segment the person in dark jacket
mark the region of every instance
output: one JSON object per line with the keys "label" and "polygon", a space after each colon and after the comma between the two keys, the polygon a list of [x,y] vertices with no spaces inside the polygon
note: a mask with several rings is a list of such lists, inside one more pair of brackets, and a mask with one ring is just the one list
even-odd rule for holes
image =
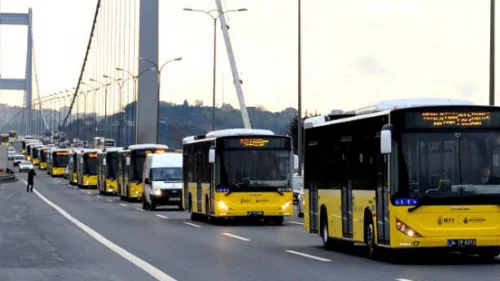
{"label": "person in dark jacket", "polygon": [[34,176],[36,176],[36,174],[34,170],[35,169],[31,169],[28,173],[28,179],[27,192],[33,192]]}

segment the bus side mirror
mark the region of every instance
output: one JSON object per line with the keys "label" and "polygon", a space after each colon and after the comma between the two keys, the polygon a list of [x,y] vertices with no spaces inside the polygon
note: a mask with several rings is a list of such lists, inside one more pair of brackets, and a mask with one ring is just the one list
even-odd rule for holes
{"label": "bus side mirror", "polygon": [[294,153],[293,158],[293,168],[295,172],[297,172],[299,168],[299,159],[298,155],[295,155]]}
{"label": "bus side mirror", "polygon": [[210,164],[214,164],[215,162],[215,153],[216,155],[215,147],[211,147],[209,151],[209,158],[208,160]]}
{"label": "bus side mirror", "polygon": [[381,131],[380,136],[380,144],[381,154],[391,154],[392,152],[392,132],[393,126],[391,125],[384,125]]}
{"label": "bus side mirror", "polygon": [[129,158],[131,157],[127,157],[126,160],[126,165],[129,166],[130,166],[131,159]]}

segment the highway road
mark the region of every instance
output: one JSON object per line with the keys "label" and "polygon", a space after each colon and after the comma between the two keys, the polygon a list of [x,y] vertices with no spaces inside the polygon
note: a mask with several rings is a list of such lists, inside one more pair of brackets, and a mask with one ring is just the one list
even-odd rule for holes
{"label": "highway road", "polygon": [[327,251],[323,249],[319,238],[305,233],[300,218],[288,218],[282,226],[247,224],[209,225],[203,222],[191,222],[187,212],[169,210],[143,211],[140,204],[120,201],[117,197],[99,195],[98,190],[82,190],[69,185],[64,178],[53,179],[44,172],[39,171],[35,181],[35,193],[26,193],[24,181],[26,174],[19,174],[19,182],[0,185],[0,280],[248,280],[340,280],[344,281],[369,280],[455,281],[462,280],[500,281],[500,263],[484,264],[477,258],[452,255],[413,260],[403,264],[371,261],[366,257],[363,247],[359,246],[344,252]]}

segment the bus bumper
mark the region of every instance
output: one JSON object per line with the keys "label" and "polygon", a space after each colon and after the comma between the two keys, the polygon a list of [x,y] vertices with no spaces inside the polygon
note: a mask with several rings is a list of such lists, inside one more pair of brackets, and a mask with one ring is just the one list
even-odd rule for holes
{"label": "bus bumper", "polygon": [[96,187],[97,185],[97,176],[95,175],[92,175],[88,176],[83,176],[82,179],[82,185],[80,186],[87,187]]}
{"label": "bus bumper", "polygon": [[58,167],[54,168],[54,166],[51,170],[51,175],[55,177],[56,176],[63,176],[65,171],[65,168],[63,167]]}
{"label": "bus bumper", "polygon": [[106,193],[110,193],[115,194],[117,193],[117,180],[115,179],[106,179],[105,190],[102,190]]}
{"label": "bus bumper", "polygon": [[[412,239],[401,240],[393,243],[395,245],[391,245],[391,248],[412,248],[433,249],[442,251],[447,252],[474,251],[486,247],[500,248],[500,236],[477,236],[475,237],[424,237],[420,238]],[[465,241],[468,245],[457,245],[461,241]],[[471,241],[473,241],[474,245],[470,245]]]}
{"label": "bus bumper", "polygon": [[130,199],[141,199],[142,197],[143,192],[142,189],[142,183],[130,183],[128,195],[129,200]]}
{"label": "bus bumper", "polygon": [[47,163],[45,162],[41,162],[39,165],[39,169],[42,170],[46,170],[47,168]]}

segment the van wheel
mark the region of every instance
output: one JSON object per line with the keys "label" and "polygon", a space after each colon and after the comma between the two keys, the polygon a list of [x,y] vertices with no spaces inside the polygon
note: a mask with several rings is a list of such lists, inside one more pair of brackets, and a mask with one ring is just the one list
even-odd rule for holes
{"label": "van wheel", "polygon": [[379,250],[375,242],[375,234],[373,222],[373,219],[370,218],[365,220],[365,227],[364,225],[365,233],[365,242],[368,247],[368,255],[371,259],[376,260],[378,259],[378,254]]}

